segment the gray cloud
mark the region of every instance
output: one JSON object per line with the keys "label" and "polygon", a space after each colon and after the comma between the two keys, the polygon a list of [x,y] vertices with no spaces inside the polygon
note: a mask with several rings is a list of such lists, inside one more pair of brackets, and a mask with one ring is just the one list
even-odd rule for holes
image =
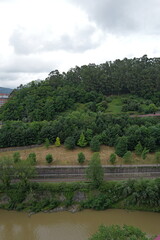
{"label": "gray cloud", "polygon": [[[15,56],[7,62],[3,67],[0,67],[0,71],[2,72],[11,73],[31,73],[45,72],[50,70],[51,66],[51,63],[48,61],[43,60],[43,58],[39,59],[39,57],[35,57],[31,56],[29,57],[21,56],[19,57]],[[53,64],[54,66],[54,63]]]}
{"label": "gray cloud", "polygon": [[[89,49],[93,49],[99,45],[99,40],[95,42],[92,38],[93,36],[96,32],[96,28],[91,25],[87,25],[89,26],[85,26],[81,29],[75,29],[75,31],[73,35],[65,34],[59,37],[54,36],[51,32],[47,35],[46,39],[45,34],[41,33],[33,34],[27,34],[26,30],[22,28],[15,29],[10,38],[10,45],[14,47],[15,52],[18,54],[22,54],[26,55],[36,53],[48,51],[57,51],[62,50],[72,52],[83,52]],[[50,39],[52,40],[47,40]]]}
{"label": "gray cloud", "polygon": [[69,0],[74,4],[76,4],[87,12],[89,19],[95,22],[99,26],[103,29],[107,30],[109,32],[116,34],[121,34],[138,32],[142,32],[148,34],[152,33],[153,34],[160,34],[160,16],[159,12],[160,6],[160,2],[157,0],[117,0],[93,0],[95,1],[89,0]]}

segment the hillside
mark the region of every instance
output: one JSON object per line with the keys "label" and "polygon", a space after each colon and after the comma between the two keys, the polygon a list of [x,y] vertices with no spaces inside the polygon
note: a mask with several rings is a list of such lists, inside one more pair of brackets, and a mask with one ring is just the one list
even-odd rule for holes
{"label": "hillside", "polygon": [[[0,120],[22,120],[27,122],[44,120],[51,121],[57,118],[57,116],[62,115],[66,112],[76,110],[80,110],[96,112],[109,112],[114,113],[129,112],[150,113],[150,109],[146,109],[146,105],[155,104],[158,108],[160,105],[160,58],[154,58],[148,59],[146,55],[141,58],[127,59],[121,60],[117,60],[113,62],[108,62],[99,65],[91,64],[71,69],[66,73],[61,73],[57,70],[53,71],[49,74],[48,78],[40,82],[34,81],[24,86],[21,85],[19,88],[12,93],[12,98],[0,110]],[[114,100],[108,96],[121,95],[125,95],[130,93],[133,97],[128,100],[128,96],[123,99]],[[116,101],[114,109],[110,111],[111,103],[110,105],[111,100]],[[155,112],[153,108],[151,112]]]}
{"label": "hillside", "polygon": [[113,147],[117,145],[121,141],[125,143],[125,147],[124,151],[135,149],[136,145],[140,142],[143,148],[151,152],[158,151],[160,147],[160,123],[158,117],[152,118],[131,118],[130,115],[137,114],[145,114],[158,112],[160,108],[160,58],[147,58],[146,55],[141,58],[118,60],[98,65],[92,64],[82,66],[71,69],[66,73],[61,73],[57,70],[51,72],[45,80],[40,82],[34,81],[13,91],[10,99],[0,110],[0,118],[3,122],[3,126],[0,130],[0,147],[21,146],[44,143],[47,137],[51,143],[55,143],[56,137],[60,137],[61,143],[68,141],[73,145],[79,145],[79,139],[83,133],[85,140],[85,145],[90,145],[92,141],[101,144]]}

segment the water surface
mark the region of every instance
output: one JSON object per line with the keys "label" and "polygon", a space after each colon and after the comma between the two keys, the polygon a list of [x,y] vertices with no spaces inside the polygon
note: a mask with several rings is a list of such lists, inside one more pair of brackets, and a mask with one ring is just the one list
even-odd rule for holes
{"label": "water surface", "polygon": [[87,210],[82,211],[74,214],[69,212],[47,213],[40,213],[30,216],[25,213],[19,212],[0,210],[0,240],[86,240],[94,233],[98,230],[98,226],[102,224],[109,225],[113,224],[117,224],[121,225],[126,224],[136,226],[149,234],[160,234],[160,213],[156,213],[136,211],[116,210],[97,211]]}

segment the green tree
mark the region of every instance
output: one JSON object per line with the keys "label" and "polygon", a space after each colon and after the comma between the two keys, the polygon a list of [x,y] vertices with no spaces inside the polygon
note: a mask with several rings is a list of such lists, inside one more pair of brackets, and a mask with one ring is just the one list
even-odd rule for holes
{"label": "green tree", "polygon": [[61,145],[60,140],[60,138],[58,136],[56,139],[55,146],[58,147]]}
{"label": "green tree", "polygon": [[47,154],[46,157],[46,162],[49,164],[53,162],[53,158],[52,154]]}
{"label": "green tree", "polygon": [[75,141],[74,137],[67,137],[64,143],[65,147],[70,150],[74,149],[75,147]]}
{"label": "green tree", "polygon": [[80,137],[77,143],[77,145],[81,147],[85,147],[87,144],[87,142],[83,133],[81,133]]}
{"label": "green tree", "polygon": [[98,187],[102,184],[104,177],[104,172],[101,164],[100,157],[99,153],[97,152],[95,152],[92,156],[92,157],[90,161],[87,169],[86,170],[86,175],[87,179],[91,180],[93,185],[96,187]]}
{"label": "green tree", "polygon": [[131,151],[127,151],[124,155],[123,157],[124,163],[128,163],[128,164],[132,163],[132,159],[133,161],[132,156],[132,152]]}
{"label": "green tree", "polygon": [[0,179],[5,188],[8,188],[10,185],[12,178],[13,180],[13,175],[14,171],[13,170],[14,162],[11,158],[7,157],[4,157],[0,159]]}
{"label": "green tree", "polygon": [[138,142],[138,143],[135,147],[135,152],[137,156],[141,156],[142,152],[143,152],[143,148],[140,142]]}
{"label": "green tree", "polygon": [[124,155],[127,151],[128,145],[128,141],[127,137],[123,136],[121,137],[119,137],[117,143],[115,147],[115,152],[119,157],[123,157]]}
{"label": "green tree", "polygon": [[18,152],[14,152],[13,155],[13,159],[14,163],[20,162],[21,160],[20,153]]}
{"label": "green tree", "polygon": [[50,145],[50,142],[48,138],[46,138],[45,141],[44,145],[46,149],[48,149]]}
{"label": "green tree", "polygon": [[116,154],[115,153],[111,153],[110,156],[109,161],[113,166],[116,162]]}
{"label": "green tree", "polygon": [[93,152],[97,152],[100,151],[100,142],[98,136],[94,136],[91,141],[90,144],[91,149]]}
{"label": "green tree", "polygon": [[85,156],[83,152],[79,152],[81,153],[78,153],[78,157],[77,161],[81,164],[83,164],[85,161]]}

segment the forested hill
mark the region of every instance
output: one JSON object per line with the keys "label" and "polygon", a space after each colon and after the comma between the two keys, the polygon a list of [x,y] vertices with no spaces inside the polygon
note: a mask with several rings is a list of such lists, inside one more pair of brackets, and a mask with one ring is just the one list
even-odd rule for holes
{"label": "forested hill", "polygon": [[160,101],[160,58],[148,58],[145,54],[143,57],[130,59],[116,60],[113,62],[108,62],[99,65],[93,64],[85,65],[81,67],[76,67],[62,74],[57,70],[53,71],[49,74],[48,78],[40,82],[32,82],[24,86],[21,86],[12,92],[12,96],[9,100],[0,110],[0,120],[6,121],[7,120],[22,120],[26,122],[48,120],[54,120],[58,115],[62,115],[65,111],[76,110],[80,107],[84,106],[84,109],[88,109],[94,112],[98,111],[102,111],[107,108],[108,100],[107,96],[125,94],[133,94],[150,100],[155,104],[159,105]]}

